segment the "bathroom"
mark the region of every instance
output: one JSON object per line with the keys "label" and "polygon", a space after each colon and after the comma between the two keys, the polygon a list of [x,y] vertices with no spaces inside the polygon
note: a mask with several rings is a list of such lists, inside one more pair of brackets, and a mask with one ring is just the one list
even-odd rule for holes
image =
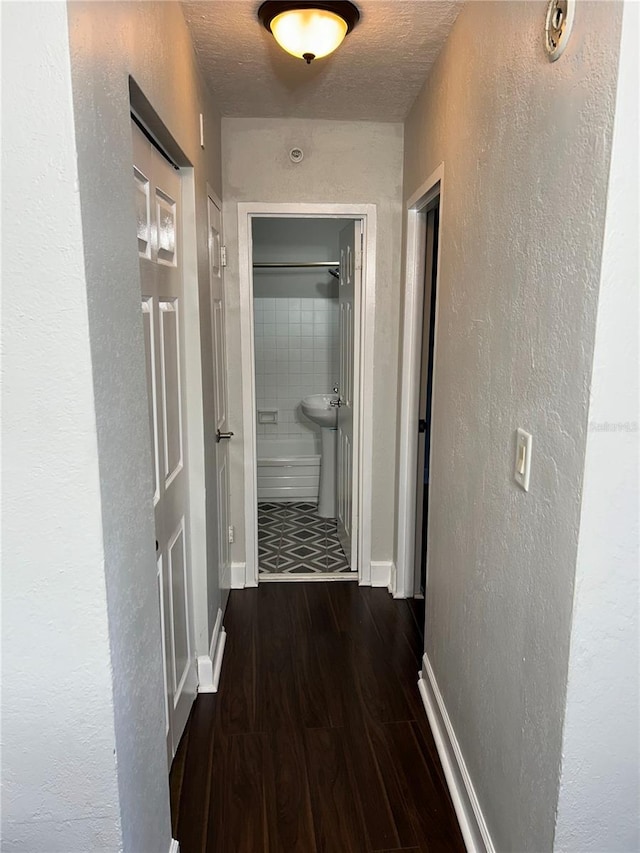
{"label": "bathroom", "polygon": [[[257,218],[253,220],[253,292],[257,450],[258,550],[260,579],[287,579],[337,575],[339,579],[353,579],[344,538],[340,534],[337,518],[338,489],[336,431],[341,380],[346,385],[343,362],[341,371],[339,322],[340,310],[340,234],[354,225],[349,219]],[[307,407],[320,405],[322,413]]]}

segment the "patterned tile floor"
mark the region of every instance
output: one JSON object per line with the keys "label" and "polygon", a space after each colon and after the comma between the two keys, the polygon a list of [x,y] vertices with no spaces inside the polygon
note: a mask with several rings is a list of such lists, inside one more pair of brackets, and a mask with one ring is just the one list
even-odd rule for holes
{"label": "patterned tile floor", "polygon": [[350,569],[337,536],[337,523],[335,519],[320,518],[317,514],[317,505],[310,503],[278,503],[260,502],[258,506],[259,567],[260,573],[276,573],[299,574],[338,572],[349,572]]}

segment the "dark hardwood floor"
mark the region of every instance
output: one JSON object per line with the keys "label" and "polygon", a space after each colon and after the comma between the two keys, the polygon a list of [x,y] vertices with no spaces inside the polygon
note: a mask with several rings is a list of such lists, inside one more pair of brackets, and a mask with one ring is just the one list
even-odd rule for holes
{"label": "dark hardwood floor", "polygon": [[358,587],[356,583],[345,583],[263,584],[256,590],[232,591],[224,622],[228,634],[219,692],[198,697],[170,773],[173,831],[183,853],[360,853],[402,851],[465,851],[417,686],[423,644],[409,604],[393,600],[385,590]]}

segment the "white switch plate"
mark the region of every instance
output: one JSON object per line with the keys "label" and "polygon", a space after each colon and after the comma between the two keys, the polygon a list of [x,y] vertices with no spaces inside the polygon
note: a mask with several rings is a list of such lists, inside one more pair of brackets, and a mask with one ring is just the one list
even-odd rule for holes
{"label": "white switch plate", "polygon": [[520,428],[517,430],[516,453],[514,476],[515,480],[525,491],[529,490],[532,444],[532,435]]}

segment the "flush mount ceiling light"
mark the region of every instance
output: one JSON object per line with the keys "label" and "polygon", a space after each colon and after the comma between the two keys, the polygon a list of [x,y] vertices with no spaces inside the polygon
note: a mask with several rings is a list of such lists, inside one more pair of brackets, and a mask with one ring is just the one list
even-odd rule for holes
{"label": "flush mount ceiling light", "polygon": [[278,43],[284,50],[292,55],[305,60],[309,64],[315,59],[329,55],[341,44],[345,37],[359,21],[360,14],[356,6],[347,0],[340,0],[324,2],[293,0],[269,0],[261,5],[258,11],[258,17],[267,30],[271,32]]}

